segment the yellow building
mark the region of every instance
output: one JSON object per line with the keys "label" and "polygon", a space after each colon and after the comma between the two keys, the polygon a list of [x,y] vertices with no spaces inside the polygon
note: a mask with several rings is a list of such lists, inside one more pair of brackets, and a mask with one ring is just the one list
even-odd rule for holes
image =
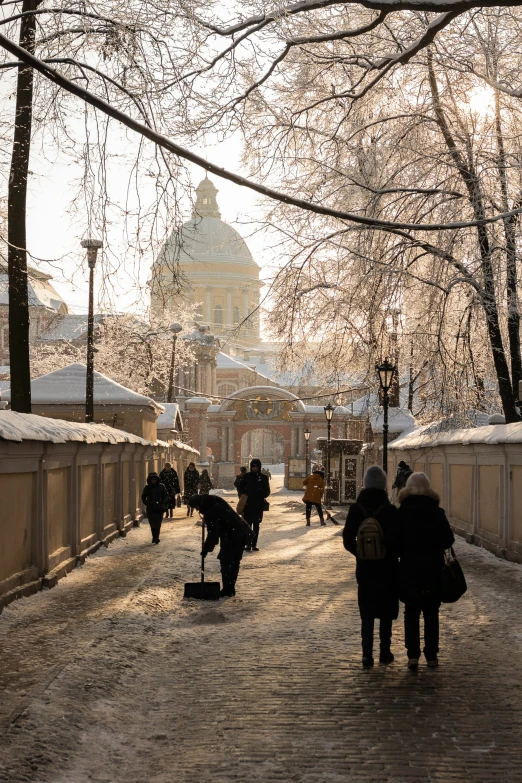
{"label": "yellow building", "polygon": [[259,316],[260,290],[263,284],[259,278],[260,268],[253,258],[244,240],[234,228],[222,221],[216,197],[218,191],[207,176],[196,189],[197,197],[192,218],[170,236],[153,265],[151,287],[151,304],[153,317],[162,317],[170,313],[174,314],[179,295],[174,277],[180,274],[188,284],[185,293],[187,304],[195,308],[201,325],[209,327],[211,332],[218,337],[228,339],[233,344],[247,348],[256,346],[261,342]]}

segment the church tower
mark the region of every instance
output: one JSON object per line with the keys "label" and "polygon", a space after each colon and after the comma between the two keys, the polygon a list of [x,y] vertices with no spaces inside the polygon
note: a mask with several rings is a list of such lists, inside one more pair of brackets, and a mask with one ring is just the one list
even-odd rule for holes
{"label": "church tower", "polygon": [[[196,188],[196,198],[192,218],[178,230],[173,231],[160,253],[152,268],[151,299],[152,314],[157,316],[168,315],[173,312],[180,296],[184,295],[187,305],[195,307],[198,323],[209,328],[212,333],[238,347],[251,348],[261,343],[259,316],[260,290],[263,285],[259,278],[259,266],[254,260],[244,240],[235,229],[222,220],[217,200],[217,189],[211,180],[205,177]],[[176,292],[174,281],[175,271],[186,281],[186,287],[182,294]]]}

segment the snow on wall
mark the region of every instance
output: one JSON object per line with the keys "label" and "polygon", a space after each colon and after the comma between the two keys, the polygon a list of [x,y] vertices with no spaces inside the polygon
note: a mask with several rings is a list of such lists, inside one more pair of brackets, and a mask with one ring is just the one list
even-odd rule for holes
{"label": "snow on wall", "polygon": [[491,445],[515,443],[522,443],[522,421],[518,423],[491,425],[474,428],[457,429],[437,432],[433,424],[426,427],[422,427],[400,436],[389,445],[389,450],[401,450],[427,448],[449,445],[463,445],[482,444]]}
{"label": "snow on wall", "polygon": [[168,446],[166,442],[160,441],[152,442],[130,433],[113,428],[107,425],[91,423],[87,424],[69,422],[58,419],[53,419],[32,414],[26,414],[10,411],[0,411],[0,439],[19,442],[27,440],[35,440],[56,443],[64,443],[72,441],[90,443],[135,443],[148,446],[153,445]]}

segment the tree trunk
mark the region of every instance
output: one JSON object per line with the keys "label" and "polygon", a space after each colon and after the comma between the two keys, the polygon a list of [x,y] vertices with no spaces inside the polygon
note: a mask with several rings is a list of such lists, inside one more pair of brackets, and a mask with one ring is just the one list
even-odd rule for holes
{"label": "tree trunk", "polygon": [[[522,377],[522,361],[520,341],[520,314],[518,304],[518,293],[516,245],[514,218],[508,218],[503,221],[506,244],[506,269],[507,323],[511,363],[511,379],[513,392],[515,399],[519,398],[518,384]],[[507,173],[507,165],[501,121],[499,91],[495,89],[495,114],[498,158],[497,162],[502,196],[502,207],[505,212],[509,211]]]}
{"label": "tree trunk", "polygon": [[[9,342],[11,389],[11,409],[18,412],[31,413],[29,338],[30,319],[29,314],[26,239],[26,203],[32,124],[33,68],[19,67],[17,80],[15,120],[12,157],[8,190],[8,263],[9,317]],[[19,45],[33,54],[35,49],[35,30],[36,24],[34,14],[21,19]],[[40,0],[23,0],[22,12],[34,11]]]}

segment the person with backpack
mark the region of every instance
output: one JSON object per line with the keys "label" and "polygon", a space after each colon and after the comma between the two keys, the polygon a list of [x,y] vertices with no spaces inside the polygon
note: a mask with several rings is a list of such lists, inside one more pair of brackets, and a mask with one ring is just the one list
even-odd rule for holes
{"label": "person with backpack", "polygon": [[311,512],[313,506],[317,509],[321,526],[326,526],[324,519],[323,510],[321,505],[325,487],[324,472],[316,467],[311,474],[302,482],[305,489],[303,500],[305,504],[306,522],[306,526],[310,526],[311,522]]}
{"label": "person with backpack", "polygon": [[421,653],[420,642],[420,614],[424,619],[424,654],[429,668],[438,667],[439,637],[439,610],[441,602],[442,572],[444,561],[444,551],[454,544],[454,536],[445,513],[439,505],[439,496],[432,490],[428,477],[419,471],[409,476],[405,488],[399,493],[398,526],[398,544],[400,559],[399,582],[400,600],[405,603],[404,617],[405,641],[408,657],[408,669],[417,670]]}
{"label": "person with backpack", "polygon": [[364,487],[359,494],[355,503],[350,506],[343,534],[344,547],[356,557],[356,577],[358,585],[358,601],[361,620],[362,653],[362,664],[366,669],[374,665],[373,651],[374,621],[379,618],[380,655],[378,660],[385,665],[393,662],[394,656],[391,651],[392,623],[398,616],[399,606],[398,583],[397,524],[397,508],[390,503],[386,490],[387,476],[379,466],[372,466],[365,472]]}
{"label": "person with backpack", "polygon": [[146,485],[142,492],[141,499],[146,509],[146,514],[150,525],[152,536],[152,544],[160,544],[159,536],[164,513],[168,506],[170,498],[167,490],[156,472],[151,472],[148,476]]}
{"label": "person with backpack", "polygon": [[190,506],[197,509],[202,517],[207,528],[207,536],[203,546],[202,557],[213,551],[219,541],[220,547],[218,558],[220,562],[223,586],[220,595],[234,597],[236,583],[245,546],[251,541],[252,535],[251,529],[248,525],[223,498],[213,495],[200,495],[190,498]]}

